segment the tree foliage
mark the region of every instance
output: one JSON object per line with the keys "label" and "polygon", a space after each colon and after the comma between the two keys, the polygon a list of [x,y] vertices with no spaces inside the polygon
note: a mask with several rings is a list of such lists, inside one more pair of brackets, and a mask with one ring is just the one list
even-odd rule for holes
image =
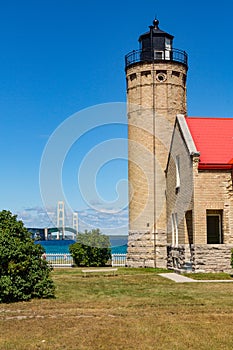
{"label": "tree foliage", "polygon": [[45,249],[40,245],[34,243],[29,232],[24,226],[22,222],[17,220],[17,216],[13,214],[9,211],[4,210],[0,212],[0,302],[12,302],[29,300],[33,298],[47,298],[54,297],[54,292],[55,290],[53,282],[50,276],[51,267],[48,264],[42,257]]}
{"label": "tree foliage", "polygon": [[77,242],[69,246],[69,249],[74,261],[77,266],[105,266],[111,257],[110,241],[108,236],[101,234],[100,229],[95,229],[91,231],[84,230],[86,231],[83,233],[79,233],[77,237]]}

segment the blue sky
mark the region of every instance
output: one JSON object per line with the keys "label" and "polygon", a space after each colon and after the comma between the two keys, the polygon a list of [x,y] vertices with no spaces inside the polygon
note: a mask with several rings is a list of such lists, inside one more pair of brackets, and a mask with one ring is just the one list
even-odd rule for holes
{"label": "blue sky", "polygon": [[[40,166],[46,146],[51,137],[69,117],[80,113],[80,123],[84,123],[86,110],[102,107],[103,113],[110,104],[126,102],[124,63],[125,54],[138,47],[138,36],[146,31],[156,15],[160,21],[160,28],[175,36],[174,47],[185,50],[189,56],[189,66],[187,88],[188,116],[233,117],[233,77],[232,62],[233,52],[232,37],[233,33],[232,20],[233,4],[231,0],[213,1],[158,0],[132,1],[81,1],[61,0],[15,1],[1,2],[0,19],[0,42],[1,46],[0,65],[0,88],[1,92],[0,107],[1,124],[0,133],[1,159],[1,184],[0,209],[8,209],[22,217],[27,226],[47,225],[46,206],[40,192]],[[62,168],[62,177],[64,194],[71,208],[78,211],[86,224],[100,226],[106,231],[115,228],[116,232],[127,233],[127,197],[125,193],[127,177],[127,148],[125,142],[127,135],[127,129],[123,119],[118,123],[100,126],[89,130],[70,146]],[[119,149],[119,147],[106,141],[122,139],[122,150],[110,160],[105,160],[95,179],[98,192],[98,201],[94,195],[80,193],[77,177],[80,165],[89,156],[98,151]],[[122,197],[120,205],[122,210],[114,216],[111,212],[111,204],[118,202],[119,192]],[[58,199],[55,195],[54,204],[50,203],[52,213]],[[84,187],[84,192],[90,188],[87,181]],[[94,115],[98,120],[98,113]],[[59,146],[56,150],[59,155]]]}

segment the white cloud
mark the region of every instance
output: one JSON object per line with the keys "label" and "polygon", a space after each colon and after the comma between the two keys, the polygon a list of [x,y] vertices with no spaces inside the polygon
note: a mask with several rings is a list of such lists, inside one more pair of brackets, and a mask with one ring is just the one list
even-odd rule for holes
{"label": "white cloud", "polygon": [[[79,224],[79,231],[81,232],[85,230],[85,229],[89,230],[95,228],[99,228],[102,233],[114,235],[128,234],[128,211],[127,209],[117,212],[107,210],[95,210],[91,208],[79,211],[78,210]],[[50,208],[46,211],[43,207],[39,207],[24,208],[23,210],[16,213],[19,219],[23,221],[26,227],[31,228],[35,227],[39,228],[56,226],[56,207]],[[72,212],[65,212],[65,226],[69,226],[72,227]]]}

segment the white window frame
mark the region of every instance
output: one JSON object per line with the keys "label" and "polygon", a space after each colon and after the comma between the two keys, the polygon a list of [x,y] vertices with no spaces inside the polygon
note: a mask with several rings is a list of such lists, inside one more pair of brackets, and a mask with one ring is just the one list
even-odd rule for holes
{"label": "white window frame", "polygon": [[170,50],[165,50],[165,60],[170,60]]}
{"label": "white window frame", "polygon": [[171,39],[167,38],[165,38],[165,60],[170,60],[171,56]]}
{"label": "white window frame", "polygon": [[176,189],[179,189],[180,187],[181,180],[180,179],[180,158],[178,154],[175,159],[176,171]]}
{"label": "white window frame", "polygon": [[[206,220],[208,216],[217,216],[219,219],[219,242],[222,242],[223,241],[222,238],[222,215],[218,213],[214,214],[215,213],[207,213]],[[220,244],[222,243],[218,243]],[[208,232],[207,233],[208,235]]]}
{"label": "white window frame", "polygon": [[171,50],[171,39],[170,39],[166,37],[165,38],[165,50]]}
{"label": "white window frame", "polygon": [[[156,50],[154,50],[154,59],[156,60],[160,60],[158,59],[164,60],[164,51]],[[156,57],[156,54],[159,53],[161,54],[161,57]]]}
{"label": "white window frame", "polygon": [[171,219],[172,223],[172,246],[173,246],[177,247],[179,243],[179,239],[178,224],[178,217],[177,213],[172,213],[172,221]]}
{"label": "white window frame", "polygon": [[172,234],[172,246],[176,245],[175,244],[175,232],[174,221],[173,216],[174,214],[171,215],[171,220]]}

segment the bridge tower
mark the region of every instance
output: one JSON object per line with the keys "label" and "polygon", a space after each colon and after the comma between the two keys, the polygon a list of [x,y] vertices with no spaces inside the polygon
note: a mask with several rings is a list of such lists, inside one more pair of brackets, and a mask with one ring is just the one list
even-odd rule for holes
{"label": "bridge tower", "polygon": [[77,212],[73,212],[73,228],[74,228],[76,232],[76,237],[78,233],[78,213]]}
{"label": "bridge tower", "polygon": [[65,235],[65,217],[64,202],[62,201],[58,201],[57,206],[57,228],[59,229],[57,234],[57,238],[59,241],[60,237],[60,231],[62,235],[62,239],[64,239]]}
{"label": "bridge tower", "polygon": [[188,68],[186,52],[173,48],[173,36],[159,29],[159,21],[155,19],[147,32],[139,37],[140,49],[131,52],[125,56],[125,67],[127,86],[128,124],[128,160],[129,196],[129,233],[128,242],[127,265],[134,267],[142,266],[155,267],[166,267],[167,248],[166,233],[166,208],[165,185],[165,170],[174,122],[177,114],[186,114],[186,77]]}

